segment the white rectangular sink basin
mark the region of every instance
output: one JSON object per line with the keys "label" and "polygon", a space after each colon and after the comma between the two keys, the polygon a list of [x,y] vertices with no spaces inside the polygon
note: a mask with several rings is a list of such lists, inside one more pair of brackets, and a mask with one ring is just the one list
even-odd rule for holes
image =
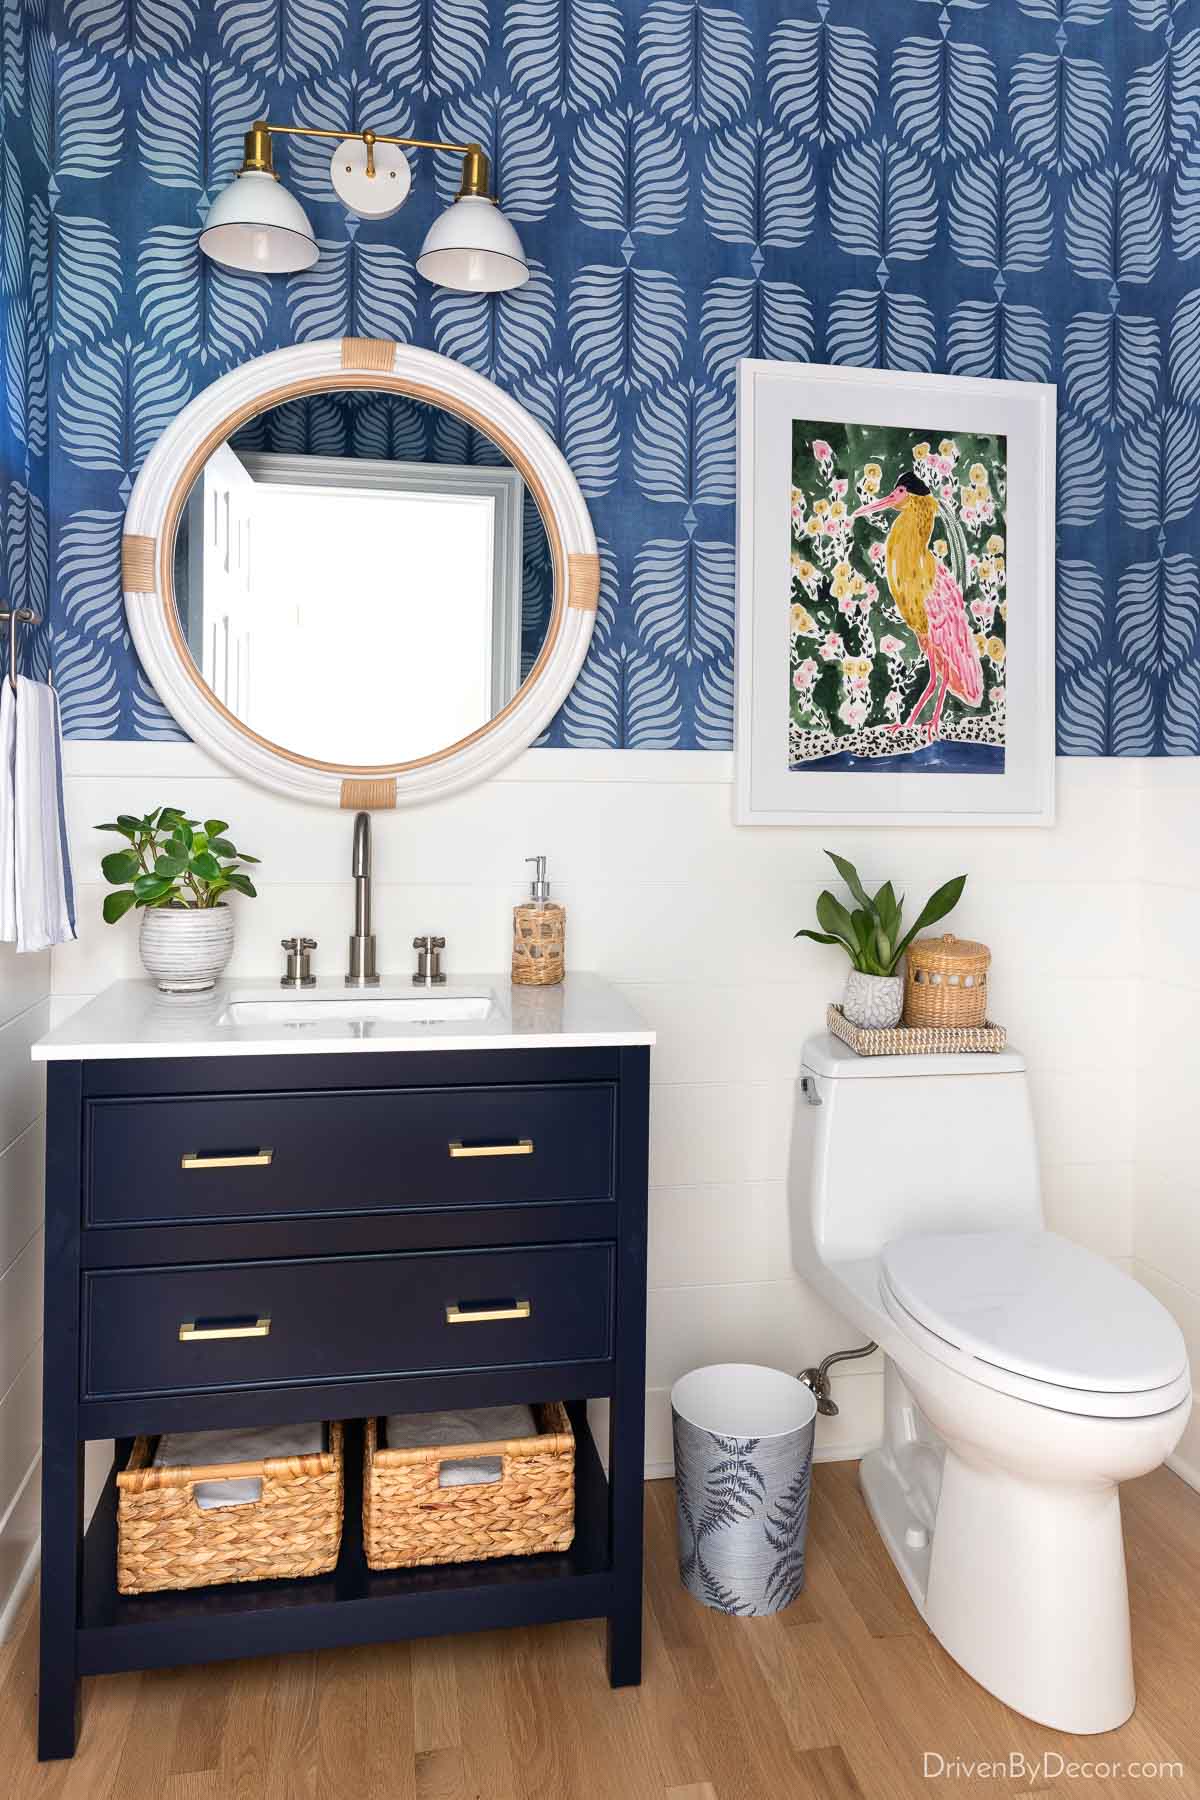
{"label": "white rectangular sink basin", "polygon": [[439,1023],[487,1020],[492,1010],[491,995],[440,995],[423,991],[407,996],[374,996],[368,991],[335,996],[326,994],[296,995],[277,999],[232,1001],[227,1008],[227,1020],[234,1025],[272,1024],[291,1025],[316,1025],[344,1022],[396,1022],[408,1027]]}

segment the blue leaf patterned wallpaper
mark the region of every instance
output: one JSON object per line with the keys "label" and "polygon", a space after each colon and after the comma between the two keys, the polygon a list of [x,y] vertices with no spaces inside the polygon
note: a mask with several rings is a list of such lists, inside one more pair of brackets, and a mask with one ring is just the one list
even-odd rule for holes
{"label": "blue leaf patterned wallpaper", "polygon": [[[4,402],[0,412],[0,605],[31,606],[45,621],[36,632],[22,626],[18,640],[19,666],[28,673],[44,668],[50,631],[48,612],[49,584],[48,452],[49,440],[49,374],[48,319],[38,300],[44,290],[27,235],[33,204],[46,208],[47,176],[37,157],[30,130],[26,37],[27,21],[19,0],[0,0],[0,371]],[[0,649],[0,667],[7,667],[7,648]]]}
{"label": "blue leaf patterned wallpaper", "polygon": [[[725,748],[732,739],[734,363],[748,354],[1058,381],[1060,392],[1058,735],[1064,754],[1200,754],[1200,579],[1193,526],[1200,487],[1200,27],[1192,0],[777,0],[739,6],[651,0],[0,0],[0,304],[3,310],[0,517],[6,590],[50,607],[51,628],[29,644],[34,665],[51,659],[74,736],[172,737],[179,734],[135,663],[124,628],[117,562],[124,499],[153,438],[189,397],[241,359],[292,340],[353,333],[410,339],[462,360],[514,392],[553,432],[578,473],[605,549],[602,604],[589,664],[546,740],[566,747]],[[414,249],[457,178],[455,163],[416,156],[414,197],[390,222],[353,222],[332,196],[322,148],[281,144],[279,166],[309,208],[323,251],[314,270],[290,281],[231,275],[204,262],[195,241],[209,201],[237,165],[243,129],[264,111],[278,118],[483,140],[535,269],[525,289],[492,300],[432,290],[414,274]]]}

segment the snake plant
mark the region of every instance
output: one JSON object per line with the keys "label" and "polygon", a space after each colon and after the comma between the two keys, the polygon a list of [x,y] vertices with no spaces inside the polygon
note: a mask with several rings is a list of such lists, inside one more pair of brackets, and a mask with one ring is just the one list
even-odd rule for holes
{"label": "snake plant", "polygon": [[827,945],[840,945],[849,955],[853,968],[861,973],[884,977],[894,975],[903,955],[919,931],[945,917],[956,905],[967,881],[964,874],[951,879],[931,895],[910,930],[901,937],[903,894],[897,901],[891,881],[886,881],[873,897],[867,893],[853,864],[832,852],[826,851],[857,905],[848,910],[829,890],[821,892],[816,909],[820,931],[803,929],[794,934]]}

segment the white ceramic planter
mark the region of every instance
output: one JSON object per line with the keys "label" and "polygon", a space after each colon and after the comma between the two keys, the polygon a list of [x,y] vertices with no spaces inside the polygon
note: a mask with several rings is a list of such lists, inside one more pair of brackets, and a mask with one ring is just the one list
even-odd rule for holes
{"label": "white ceramic planter", "polygon": [[234,913],[221,903],[214,908],[151,907],[143,910],[139,942],[140,957],[146,970],[163,992],[190,992],[211,988],[230,960],[234,944]]}
{"label": "white ceramic planter", "polygon": [[852,1023],[865,1028],[889,1028],[897,1025],[902,1017],[904,994],[904,979],[898,975],[883,977],[867,974],[851,969],[848,973],[842,1008],[845,1017]]}

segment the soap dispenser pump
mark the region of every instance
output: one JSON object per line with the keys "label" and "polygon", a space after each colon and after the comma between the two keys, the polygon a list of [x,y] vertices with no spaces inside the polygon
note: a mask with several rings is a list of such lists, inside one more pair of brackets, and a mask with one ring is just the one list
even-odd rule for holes
{"label": "soap dispenser pump", "polygon": [[566,908],[550,899],[550,884],[546,874],[546,856],[540,855],[525,860],[535,866],[535,875],[530,886],[530,898],[515,907],[513,917],[512,982],[517,985],[553,985],[563,981]]}

